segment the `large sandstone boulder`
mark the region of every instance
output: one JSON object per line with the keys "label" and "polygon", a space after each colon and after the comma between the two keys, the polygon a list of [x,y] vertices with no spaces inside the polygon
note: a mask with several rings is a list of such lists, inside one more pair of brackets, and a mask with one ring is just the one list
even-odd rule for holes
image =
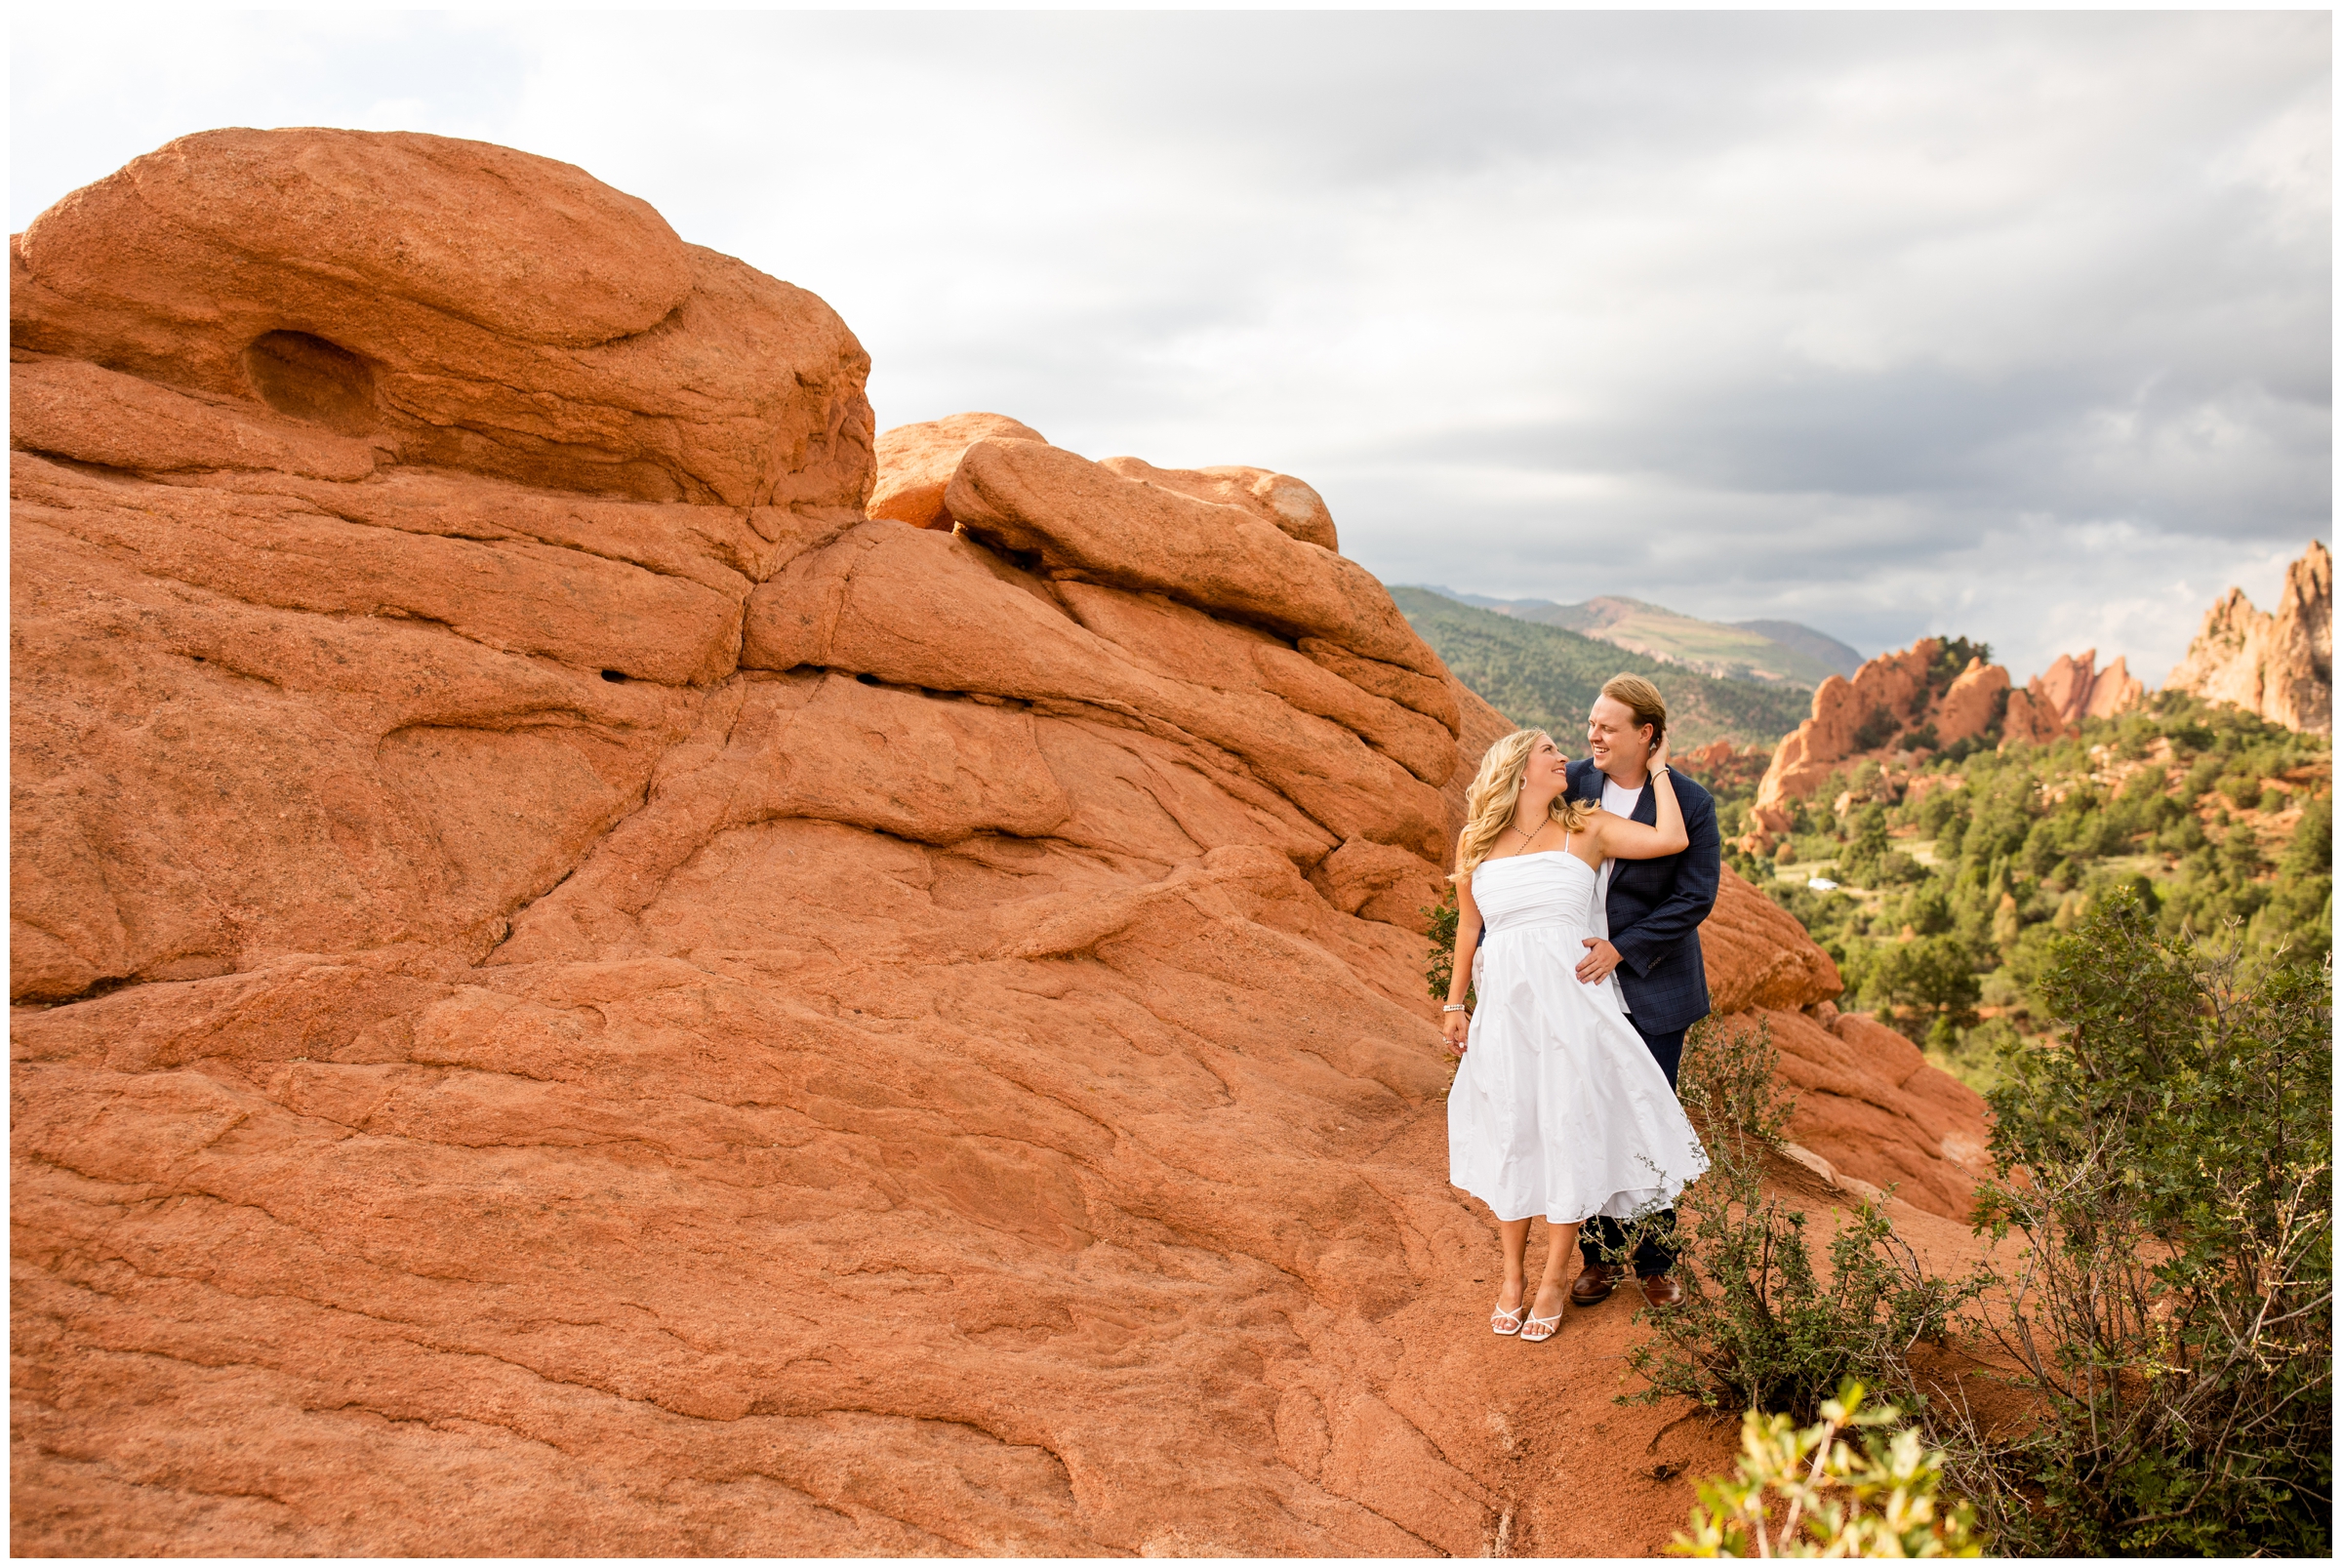
{"label": "large sandstone boulder", "polygon": [[1369,573],[1323,546],[1294,538],[1246,507],[1221,503],[1123,475],[1053,447],[1031,442],[986,440],[968,448],[948,490],[946,504],[960,528],[1013,557],[1029,556],[1052,574],[1089,579],[1143,593],[1154,593],[1258,623],[1290,638],[1326,640],[1353,655],[1433,677],[1444,668]]}
{"label": "large sandstone boulder", "polygon": [[975,441],[988,438],[1045,441],[1039,432],[1004,415],[977,412],[893,427],[879,434],[875,443],[875,479],[868,510],[870,517],[902,521],[920,528],[949,530],[954,521],[945,504],[945,493],[963,454]]}
{"label": "large sandstone boulder", "polygon": [[2012,692],[2004,715],[2003,740],[2023,744],[2041,744],[2055,740],[2065,733],[2064,721],[2053,704],[2029,689],[2018,689]]}
{"label": "large sandstone boulder", "polygon": [[1987,665],[1973,657],[1959,675],[1956,676],[1937,704],[1934,718],[1939,743],[1947,745],[1985,735],[2004,711],[2012,686],[2007,670],[2000,665]]}
{"label": "large sandstone boulder", "polygon": [[54,205],[11,243],[12,351],[98,364],[205,402],[283,417],[370,446],[393,462],[488,474],[542,487],[650,501],[859,507],[868,491],[871,420],[863,391],[868,358],[836,315],[811,295],[677,238],[652,209],[571,167],[486,144],[412,134],[226,130],[183,138]]}
{"label": "large sandstone boulder", "polygon": [[1326,503],[1313,488],[1294,477],[1256,467],[1230,464],[1197,470],[1163,469],[1131,456],[1106,459],[1101,465],[1124,477],[1169,489],[1208,502],[1244,507],[1294,539],[1338,551],[1338,533]]}
{"label": "large sandstone boulder", "polygon": [[1877,1189],[1894,1188],[1897,1196],[1925,1213],[1961,1221],[1971,1212],[1976,1182],[1989,1173],[1989,1118],[1985,1103],[1967,1086],[1933,1065],[1901,1033],[1864,1015],[1838,1013],[1828,1003],[1797,1011],[1767,1007],[1726,1017],[1722,1026],[1733,1029],[1765,1025],[1778,1052],[1781,1085],[1796,1097],[1788,1130],[1796,1145],[1823,1157],[1836,1175]]}
{"label": "large sandstone boulder", "polygon": [[[1480,1326],[1492,1227],[1445,1185],[1442,1051],[1423,984],[1422,908],[1437,897],[1471,769],[1508,723],[1450,675],[1281,475],[1091,463],[999,425],[934,435],[950,530],[867,514],[875,467],[861,348],[820,300],[675,238],[649,209],[566,165],[441,138],[226,131],[178,141],[46,212],[13,247],[13,1547],[25,1554],[1608,1553],[1657,1550],[1725,1442],[1608,1404],[1608,1380],[1537,1380]],[[1704,938],[1723,1004],[1771,1018],[1863,1117],[1829,1158],[1925,1189],[1925,1097],[1891,1047],[1825,1021],[1837,974],[1793,922],[1734,882]],[[1612,1364],[1635,1332],[1623,1311],[1574,1330],[1589,1364]]]}
{"label": "large sandstone boulder", "polygon": [[2209,702],[2233,704],[2273,722],[2309,733],[2332,733],[2331,623],[2333,591],[2331,552],[2322,542],[2313,541],[2303,556],[2289,567],[2275,614],[2259,612],[2240,588],[2232,588],[2208,612],[2185,658],[2165,681],[2167,689],[2190,692]]}
{"label": "large sandstone boulder", "polygon": [[1699,931],[1713,1006],[1717,1013],[1735,1013],[1756,1008],[1798,1010],[1834,1001],[1845,988],[1832,958],[1813,943],[1794,917],[1731,869],[1721,871],[1717,900]]}

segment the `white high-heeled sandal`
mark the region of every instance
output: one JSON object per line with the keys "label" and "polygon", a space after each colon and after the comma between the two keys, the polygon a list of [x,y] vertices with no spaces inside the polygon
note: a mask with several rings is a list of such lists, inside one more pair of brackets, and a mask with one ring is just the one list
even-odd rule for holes
{"label": "white high-heeled sandal", "polygon": [[1565,1290],[1562,1295],[1562,1303],[1551,1317],[1541,1317],[1533,1314],[1527,1317],[1519,1332],[1519,1337],[1526,1343],[1542,1343],[1556,1333],[1567,1305],[1567,1295]]}
{"label": "white high-heeled sandal", "polygon": [[1517,1335],[1522,1331],[1522,1312],[1529,1304],[1524,1294],[1523,1302],[1511,1310],[1497,1307],[1491,1314],[1491,1331],[1502,1338]]}

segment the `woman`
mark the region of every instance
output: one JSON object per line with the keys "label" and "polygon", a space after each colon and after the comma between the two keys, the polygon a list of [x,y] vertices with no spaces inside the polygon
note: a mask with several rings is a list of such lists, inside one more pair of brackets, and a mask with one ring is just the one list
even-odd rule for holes
{"label": "woman", "polygon": [[[1578,1223],[1599,1214],[1626,1220],[1666,1207],[1709,1163],[1662,1070],[1624,1013],[1615,979],[1584,985],[1574,975],[1588,937],[1607,937],[1598,871],[1605,859],[1649,859],[1680,852],[1688,842],[1663,742],[1649,763],[1658,820],[1653,827],[1566,797],[1566,759],[1550,736],[1520,730],[1490,747],[1468,794],[1468,823],[1459,840],[1454,877],[1460,899],[1455,966],[1442,1032],[1463,1059],[1449,1096],[1451,1181],[1490,1206],[1500,1223],[1506,1270],[1491,1328],[1535,1343],[1551,1337],[1561,1319]],[[1529,1220],[1541,1212],[1548,1220],[1548,1255],[1533,1302],[1523,1302]],[[1476,985],[1476,1014],[1466,1014],[1466,986]]]}

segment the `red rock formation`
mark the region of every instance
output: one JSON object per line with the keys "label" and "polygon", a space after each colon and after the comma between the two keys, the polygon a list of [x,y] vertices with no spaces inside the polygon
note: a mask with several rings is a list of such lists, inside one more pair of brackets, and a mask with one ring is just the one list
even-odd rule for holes
{"label": "red rock formation", "polygon": [[1825,1157],[1837,1174],[1877,1188],[1896,1187],[1898,1196],[1924,1212],[1963,1220],[1972,1207],[1975,1180],[1988,1171],[1989,1119],[1982,1100],[1957,1078],[1926,1063],[1920,1051],[1895,1030],[1861,1014],[1838,1014],[1826,1005],[1800,1012],[1771,1009],[1727,1020],[1728,1027],[1760,1019],[1769,1025],[1781,1064],[1781,1077],[1797,1097],[1789,1128],[1796,1143]]}
{"label": "red rock formation", "polygon": [[2043,674],[2034,677],[2025,688],[2010,695],[2003,723],[2003,744],[2042,744],[2076,733],[2083,719],[2114,717],[2134,707],[2144,699],[2144,686],[2127,672],[2125,660],[2120,657],[2103,671],[2095,669],[2095,649],[2077,655],[2061,655]]}
{"label": "red rock formation", "polygon": [[[184,138],[53,205],[11,244],[13,354],[78,361],[139,382],[141,408],[178,394],[182,419],[201,422],[203,410],[310,445],[335,435],[363,443],[389,462],[483,474],[566,492],[638,500],[784,507],[860,506],[869,478],[870,418],[861,390],[868,360],[843,323],[815,297],[677,238],[652,209],[571,167],[477,142],[336,131],[277,133],[234,130]],[[105,422],[73,423],[27,428],[40,450],[74,460],[167,472],[184,453],[84,455],[80,443],[110,441]],[[37,400],[56,391],[37,376],[26,384]]]}
{"label": "red rock formation", "polygon": [[1752,815],[1756,827],[1751,846],[1760,851],[1789,826],[1788,801],[1809,797],[1852,759],[1892,754],[1897,740],[1911,731],[1932,726],[1939,745],[1981,735],[1995,720],[2009,680],[2004,669],[1974,661],[1940,693],[1931,689],[1928,670],[1944,647],[1940,639],[1923,638],[1908,649],[1865,662],[1851,681],[1833,675],[1815,691],[1811,716],[1780,742],[1759,786]]}
{"label": "red rock formation", "polygon": [[2165,688],[2193,693],[2206,701],[2233,704],[2273,722],[2309,733],[2332,733],[2331,627],[2332,561],[2329,549],[2314,540],[2303,556],[2289,567],[2276,613],[2260,613],[2239,588],[2233,588],[2209,610],[2183,662],[2169,675]]}
{"label": "red rock formation", "polygon": [[[1943,645],[1932,637],[1864,663],[1851,682],[1834,676],[1815,692],[1812,716],[1779,744],[1759,787],[1751,817],[1756,828],[1743,842],[1753,853],[1765,853],[1791,824],[1786,802],[1811,796],[1832,776],[1864,759],[1892,760],[1901,735],[1930,728],[1939,746],[1986,735],[1999,724],[2004,742],[2041,744],[2068,734],[2084,718],[2111,717],[2138,704],[2145,692],[2120,657],[2102,672],[2095,669],[2095,650],[2058,658],[2048,671],[2014,691],[2005,668],[1974,660],[1939,693],[1929,690],[1927,671]],[[1876,739],[1864,745],[1866,721]]]}
{"label": "red rock formation", "polygon": [[[1125,473],[995,427],[894,445],[904,475],[949,449],[948,532],[865,515],[874,465],[860,346],[813,296],[675,239],[648,209],[564,165],[439,138],[232,131],[179,141],[49,211],[14,245],[14,1548],[30,1554],[1379,1553],[1655,1550],[1690,1500],[1647,1471],[1668,1417],[1608,1408],[1609,1380],[1537,1380],[1479,1325],[1490,1226],[1445,1185],[1442,1086],[1417,912],[1434,897],[1473,762],[1507,723],[1458,684],[1274,475]],[[1907,1062],[1826,1010],[1837,973],[1786,915],[1731,878],[1704,939],[1723,1004],[1769,1011],[1787,1050],[1867,1118],[1828,1157],[1936,1192]],[[1623,1311],[1571,1326],[1582,1356],[1615,1358],[1635,1331]]]}
{"label": "red rock formation", "polygon": [[1885,712],[1896,733],[1918,724],[1924,709],[1927,668],[1940,645],[1933,639],[1925,639],[1909,650],[1865,662],[1852,682],[1833,674],[1815,691],[1810,717],[1778,744],[1772,762],[1760,784],[1755,808],[1760,815],[1776,809],[1781,801],[1811,795],[1846,757],[1868,747],[1857,744],[1857,732],[1874,713]]}
{"label": "red rock formation", "polygon": [[925,529],[950,529],[954,521],[944,504],[945,491],[967,447],[984,438],[1046,441],[1037,431],[1002,415],[969,412],[933,422],[897,426],[880,434],[875,441],[876,476],[868,510],[870,518],[898,520]]}
{"label": "red rock formation", "polygon": [[2029,688],[2012,691],[2004,715],[2003,740],[2009,743],[2035,744],[2045,744],[2066,734],[2066,725],[2054,704]]}
{"label": "red rock formation", "polygon": [[2044,673],[2028,682],[2027,690],[2046,704],[2062,725],[2077,726],[2085,719],[2114,717],[2136,706],[2144,696],[2144,686],[2127,672],[2125,659],[2119,657],[2103,670],[2095,670],[2095,649],[2077,655],[2061,655]]}
{"label": "red rock formation", "polygon": [[1771,752],[1756,743],[1736,750],[1728,741],[1718,739],[1686,752],[1678,760],[1699,782],[1714,786],[1719,784],[1746,785],[1757,783],[1768,768]]}

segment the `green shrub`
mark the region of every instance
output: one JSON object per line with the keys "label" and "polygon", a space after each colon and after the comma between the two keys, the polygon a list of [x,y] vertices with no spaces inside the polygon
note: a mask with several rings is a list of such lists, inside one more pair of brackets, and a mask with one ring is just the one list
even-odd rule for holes
{"label": "green shrub", "polygon": [[1875,707],[1857,726],[1852,735],[1852,744],[1857,750],[1870,750],[1882,746],[1903,728],[1895,715],[1882,705]]}
{"label": "green shrub", "polygon": [[1915,858],[1900,851],[1891,851],[1880,858],[1870,885],[1878,888],[1913,885],[1930,880],[1932,873]]}
{"label": "green shrub", "polygon": [[2018,1442],[1979,1453],[1973,1491],[2009,1549],[2066,1554],[2325,1554],[2331,1543],[2331,968],[2283,959],[2254,974],[2237,949],[2157,938],[2154,917],[2125,892],[2114,893],[2051,945],[2036,995],[2061,1026],[2054,1042],[2002,1049],[1992,1147],[1997,1176],[1980,1196],[1979,1221],[1997,1239],[2022,1234],[2025,1261],[2000,1290],[1992,1328],[2041,1400],[2042,1425]]}
{"label": "green shrub", "polygon": [[[2197,758],[2179,786],[2179,797],[2183,804],[2193,805],[2213,788],[2223,767],[2222,759],[2216,751]],[[2174,740],[2175,749],[2178,744],[2176,736]]]}
{"label": "green shrub", "polygon": [[1830,861],[1836,858],[1841,846],[1834,836],[1821,833],[1806,833],[1795,836],[1796,858],[1798,862]]}
{"label": "green shrub", "polygon": [[[1706,1557],[1974,1557],[1983,1551],[1965,1507],[1946,1511],[1937,1501],[1945,1455],[1926,1449],[1917,1427],[1883,1437],[1903,1418],[1892,1405],[1865,1408],[1863,1385],[1850,1381],[1820,1408],[1821,1421],[1800,1430],[1783,1416],[1743,1415],[1742,1456],[1732,1476],[1701,1481],[1688,1534],[1678,1534],[1668,1549],[1674,1554]],[[1838,1437],[1849,1427],[1863,1433],[1859,1455]]]}
{"label": "green shrub", "polygon": [[1867,803],[1856,809],[1847,823],[1848,838],[1841,860],[1847,877],[1856,884],[1867,887],[1876,886],[1881,861],[1889,852],[1886,811],[1878,803]]}
{"label": "green shrub", "polygon": [[1866,1201],[1846,1215],[1829,1248],[1829,1282],[1816,1278],[1806,1215],[1761,1189],[1765,1154],[1780,1146],[1793,1105],[1778,1093],[1770,1025],[1702,1022],[1686,1040],[1681,1099],[1700,1128],[1713,1167],[1678,1200],[1676,1238],[1682,1302],[1649,1317],[1654,1333],[1629,1351],[1628,1361],[1647,1386],[1621,1400],[1644,1402],[1684,1394],[1712,1408],[1778,1413],[1809,1423],[1843,1381],[1852,1377],[1916,1398],[1908,1357],[1915,1344],[1942,1339],[1955,1309],[1973,1287],[1931,1279],[1882,1212]]}
{"label": "green shrub", "polygon": [[[1426,976],[1428,993],[1435,1001],[1445,1004],[1452,985],[1455,949],[1460,922],[1460,906],[1454,884],[1447,884],[1437,905],[1420,908],[1430,923],[1428,935],[1429,943]],[[1466,1006],[1476,1006],[1476,993],[1468,981],[1465,997]]]}

